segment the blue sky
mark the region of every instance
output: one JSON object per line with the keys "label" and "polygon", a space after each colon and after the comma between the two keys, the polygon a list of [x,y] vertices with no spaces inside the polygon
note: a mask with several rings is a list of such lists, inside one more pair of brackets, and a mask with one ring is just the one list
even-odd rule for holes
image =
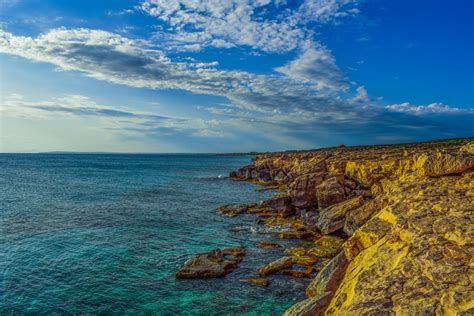
{"label": "blue sky", "polygon": [[154,152],[221,152],[305,149],[344,144],[348,145],[404,142],[474,135],[474,3],[470,0],[402,0],[394,1],[372,0],[227,0],[188,0],[92,1],[0,0],[0,152],[73,151]]}

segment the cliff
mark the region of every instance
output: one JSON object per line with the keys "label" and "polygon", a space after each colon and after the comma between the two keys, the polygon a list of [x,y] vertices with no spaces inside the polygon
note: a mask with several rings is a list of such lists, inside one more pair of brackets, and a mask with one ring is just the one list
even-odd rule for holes
{"label": "cliff", "polygon": [[[301,251],[307,256],[318,256],[323,263],[306,291],[308,298],[289,309],[286,315],[383,315],[387,314],[408,315],[463,315],[474,313],[474,248],[474,143],[472,139],[454,140],[404,145],[351,148],[344,147],[300,153],[277,153],[258,156],[252,164],[232,173],[231,177],[278,188],[280,192],[276,197],[261,204],[257,213],[269,225],[275,222],[288,224],[294,228],[284,235],[308,240],[314,243]],[[324,262],[323,258],[333,258]]]}

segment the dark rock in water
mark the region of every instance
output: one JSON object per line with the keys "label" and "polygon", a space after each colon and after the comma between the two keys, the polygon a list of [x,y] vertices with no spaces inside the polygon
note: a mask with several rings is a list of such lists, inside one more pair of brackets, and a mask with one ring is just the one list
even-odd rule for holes
{"label": "dark rock in water", "polygon": [[263,276],[265,276],[279,272],[279,271],[284,269],[289,268],[293,265],[293,262],[292,257],[283,257],[270,263],[258,270],[258,273]]}
{"label": "dark rock in water", "polygon": [[269,281],[267,279],[263,278],[247,278],[249,279],[244,279],[240,281],[248,283],[253,284],[264,287],[268,287],[269,283]]}
{"label": "dark rock in water", "polygon": [[268,241],[262,241],[257,244],[256,247],[262,249],[280,249],[284,247],[280,245],[280,244]]}
{"label": "dark rock in water", "polygon": [[222,250],[216,249],[209,252],[197,255],[185,263],[184,267],[179,270],[176,274],[176,278],[180,279],[187,278],[211,278],[222,277],[234,270],[242,260],[245,254],[245,248],[238,246],[236,247],[226,248]]}
{"label": "dark rock in water", "polygon": [[232,204],[230,205],[225,205],[218,208],[217,211],[221,214],[233,217],[246,212],[251,208],[256,206],[256,204],[244,205]]}

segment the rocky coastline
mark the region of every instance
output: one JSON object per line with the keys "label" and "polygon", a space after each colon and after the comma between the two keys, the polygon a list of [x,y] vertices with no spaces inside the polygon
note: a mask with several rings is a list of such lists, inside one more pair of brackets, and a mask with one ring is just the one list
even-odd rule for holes
{"label": "rocky coastline", "polygon": [[[305,152],[271,153],[257,156],[251,164],[229,174],[231,179],[239,181],[249,181],[277,191],[275,197],[257,204],[224,206],[218,209],[219,214],[237,216],[244,213],[255,214],[257,223],[279,228],[278,238],[302,240],[299,246],[287,249],[275,242],[263,242],[256,246],[269,251],[280,249],[282,257],[256,270],[257,276],[242,281],[269,287],[268,275],[277,273],[311,280],[306,290],[307,299],[295,304],[284,315],[384,315],[388,314],[409,315],[466,315],[474,313],[474,140],[460,139],[400,145],[353,147],[341,147]],[[177,277],[220,277],[235,269],[245,254],[245,250],[237,247],[213,251],[190,260]]]}

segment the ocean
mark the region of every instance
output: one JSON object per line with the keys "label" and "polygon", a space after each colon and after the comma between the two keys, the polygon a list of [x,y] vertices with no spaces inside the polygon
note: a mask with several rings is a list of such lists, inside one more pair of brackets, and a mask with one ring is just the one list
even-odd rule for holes
{"label": "ocean", "polygon": [[[307,280],[278,275],[270,277],[270,286],[266,288],[242,282],[241,279],[255,276],[259,267],[284,255],[279,250],[262,250],[254,247],[259,241],[268,240],[276,241],[275,232],[257,223],[251,214],[230,218],[217,214],[215,209],[223,204],[258,202],[271,196],[273,192],[255,192],[256,186],[247,182],[233,181],[227,178],[229,172],[250,163],[252,156],[184,155],[92,154],[0,154],[0,314],[53,315],[83,314],[96,315],[278,315],[296,302],[303,299]],[[174,274],[192,255],[214,249],[244,244],[248,253],[238,268],[222,279],[176,280]]]}

